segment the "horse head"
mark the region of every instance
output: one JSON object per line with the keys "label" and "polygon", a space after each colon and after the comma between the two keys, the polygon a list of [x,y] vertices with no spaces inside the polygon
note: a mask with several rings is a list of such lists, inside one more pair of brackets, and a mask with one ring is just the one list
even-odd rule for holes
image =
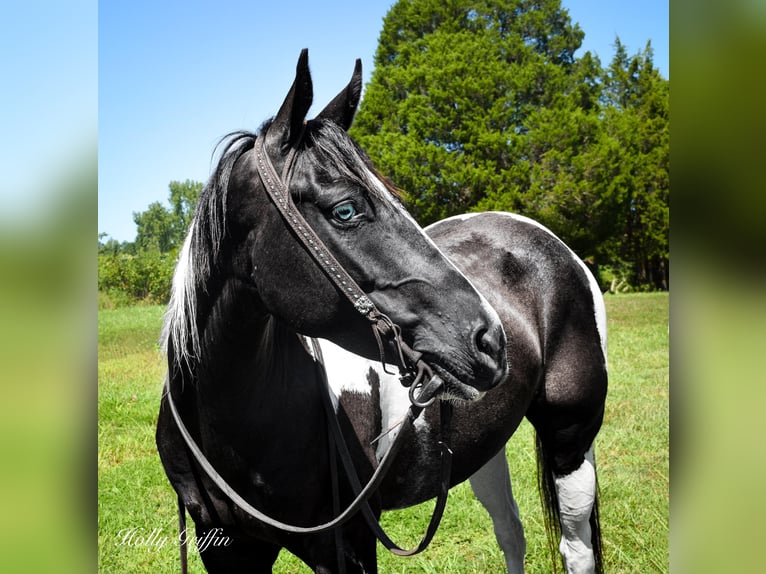
{"label": "horse head", "polygon": [[[367,156],[347,134],[361,96],[361,64],[358,59],[350,82],[312,121],[305,118],[314,97],[306,49],[298,60],[295,79],[276,116],[261,127],[258,141],[247,142],[231,162],[229,175],[218,184],[226,187],[225,200],[220,207],[225,213],[228,270],[251,289],[261,309],[301,334],[329,339],[349,350],[373,359],[381,355],[368,323],[318,262],[279,212],[256,165],[258,145],[282,180],[295,208],[334,259],[376,307],[401,329],[401,338],[443,379],[445,395],[472,401],[507,377],[506,337],[498,315],[486,300],[441,252],[407,212],[392,187],[377,174]],[[392,345],[386,351],[393,358]]]}

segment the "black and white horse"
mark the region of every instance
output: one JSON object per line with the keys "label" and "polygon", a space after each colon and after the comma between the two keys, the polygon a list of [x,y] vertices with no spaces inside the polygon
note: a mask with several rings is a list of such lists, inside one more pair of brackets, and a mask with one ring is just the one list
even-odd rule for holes
{"label": "black and white horse", "polygon": [[[543,496],[553,527],[561,532],[560,550],[568,573],[602,571],[593,443],[603,417],[607,383],[604,306],[596,282],[581,261],[552,233],[529,219],[504,213],[485,213],[447,219],[422,231],[347,133],[362,91],[359,62],[350,83],[313,121],[304,121],[313,97],[305,50],[298,62],[295,81],[277,115],[256,134],[240,132],[231,136],[203,193],[177,265],[163,335],[168,357],[168,380],[158,419],[157,446],[168,478],[195,522],[198,537],[219,527],[230,544],[206,548],[201,557],[209,572],[270,572],[280,550],[285,547],[317,572],[376,572],[376,539],[359,514],[331,533],[299,534],[282,531],[252,517],[216,485],[191,452],[170,409],[174,405],[188,432],[211,465],[247,503],[277,519],[306,527],[329,521],[355,497],[348,479],[336,476],[314,354],[304,337],[320,337],[326,371],[334,392],[333,405],[361,481],[368,480],[396,435],[410,399],[394,371],[396,345],[376,340],[368,322],[322,266],[281,217],[255,162],[259,145],[282,176],[302,217],[372,304],[401,329],[401,340],[440,377],[439,398],[455,403],[449,434],[453,455],[451,485],[467,479],[490,514],[509,572],[524,572],[525,541],[505,458],[505,444],[525,415],[536,429]],[[438,491],[440,411],[435,404],[415,419],[414,432],[401,433],[402,447],[370,504],[376,516],[382,510],[410,506],[434,497]],[[334,481],[341,500],[332,496]],[[381,352],[390,366],[382,369]]]}

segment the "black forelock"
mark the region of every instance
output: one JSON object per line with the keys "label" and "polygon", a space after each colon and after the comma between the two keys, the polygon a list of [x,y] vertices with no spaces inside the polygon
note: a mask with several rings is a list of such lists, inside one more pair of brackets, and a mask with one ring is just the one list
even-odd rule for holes
{"label": "black forelock", "polygon": [[306,159],[312,161],[316,169],[336,172],[342,177],[364,188],[373,196],[380,197],[382,192],[377,183],[382,182],[387,190],[395,197],[399,197],[397,191],[376,169],[367,155],[351,137],[343,129],[333,122],[325,119],[318,118],[307,122],[302,145],[307,150]]}

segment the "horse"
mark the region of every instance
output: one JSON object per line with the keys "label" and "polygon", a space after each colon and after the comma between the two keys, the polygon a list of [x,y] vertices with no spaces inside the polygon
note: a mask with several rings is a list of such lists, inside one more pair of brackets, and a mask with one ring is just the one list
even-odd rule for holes
{"label": "horse", "polygon": [[[446,429],[451,462],[447,487],[467,480],[488,511],[509,572],[524,572],[525,540],[505,457],[505,445],[525,415],[535,428],[540,483],[549,531],[560,538],[559,551],[567,573],[602,572],[594,444],[603,416],[607,385],[605,312],[600,290],[589,270],[566,245],[541,225],[518,215],[490,212],[450,218],[422,229],[407,212],[397,192],[348,134],[361,94],[361,63],[358,59],[350,82],[313,120],[305,120],[313,97],[306,49],[298,60],[295,79],[277,114],[256,132],[231,133],[201,197],[177,262],[162,335],[168,366],[155,439],[164,470],[178,497],[181,518],[188,509],[199,538],[224,532],[226,544],[209,544],[200,555],[208,572],[271,572],[278,553],[285,548],[318,573],[377,571],[375,534],[364,516],[416,504],[437,496]],[[341,506],[352,507],[359,489],[350,476],[339,473],[329,418],[335,419],[360,481],[378,480],[365,508],[335,525]],[[323,409],[322,377],[331,387],[331,417]],[[401,422],[411,402],[420,406],[409,428]],[[383,475],[376,479],[394,444],[399,448]],[[449,420],[434,402],[454,408]],[[281,520],[298,527],[280,529]],[[412,399],[416,386],[423,401]],[[317,523],[333,527],[311,530]]]}

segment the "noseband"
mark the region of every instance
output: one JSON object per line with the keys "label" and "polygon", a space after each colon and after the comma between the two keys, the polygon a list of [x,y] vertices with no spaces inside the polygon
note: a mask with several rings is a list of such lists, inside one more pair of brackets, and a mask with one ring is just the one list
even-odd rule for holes
{"label": "noseband", "polygon": [[402,340],[401,329],[386,315],[380,311],[361,288],[350,276],[302,216],[294,202],[288,188],[292,165],[296,156],[296,151],[303,134],[302,130],[297,143],[289,150],[280,178],[264,148],[264,136],[257,137],[254,146],[257,171],[269,197],[297,238],[338,290],[350,301],[353,306],[370,324],[377,343],[384,368],[386,363],[383,339],[389,339],[394,343],[399,364],[402,384],[410,389],[409,396],[413,405],[424,408],[432,404],[443,383],[422,358],[422,354],[412,349]]}

